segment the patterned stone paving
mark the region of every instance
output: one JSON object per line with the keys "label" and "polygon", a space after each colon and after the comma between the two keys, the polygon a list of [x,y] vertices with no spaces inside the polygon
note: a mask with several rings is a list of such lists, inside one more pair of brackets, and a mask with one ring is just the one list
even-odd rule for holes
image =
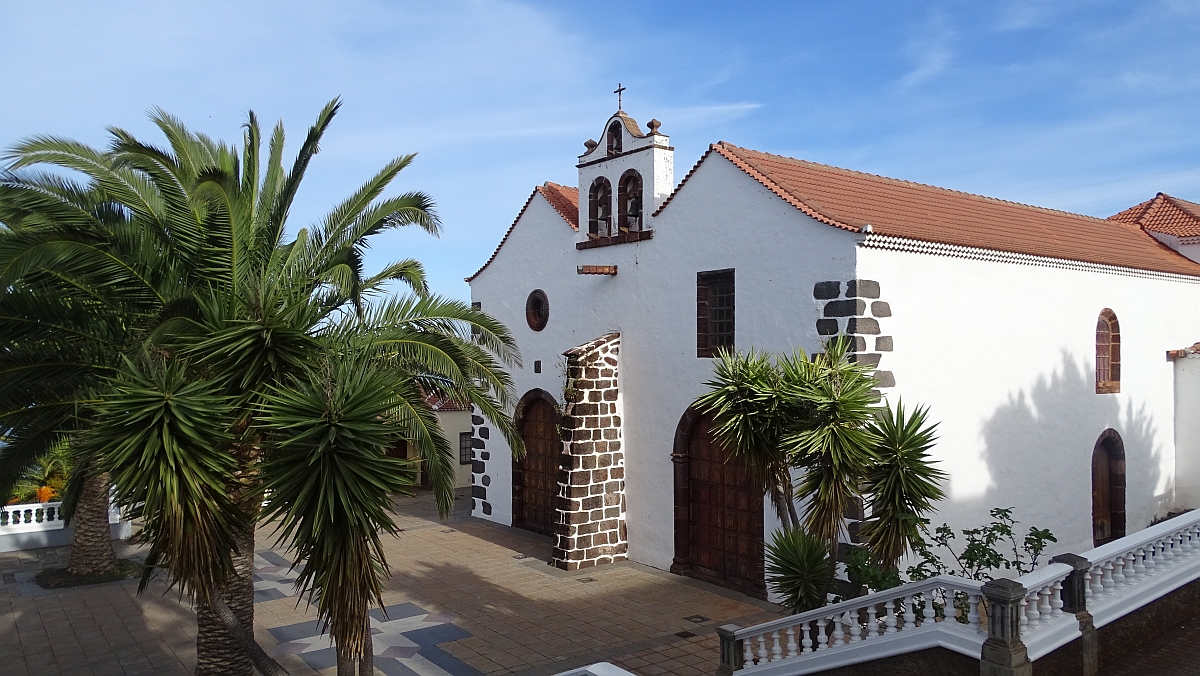
{"label": "patterned stone paving", "polygon": [[[429,492],[416,497],[397,499],[399,538],[386,540],[385,550],[392,573],[383,593],[388,615],[376,611],[372,617],[377,673],[429,676],[549,675],[601,661],[609,661],[643,676],[708,676],[715,668],[719,649],[714,627],[731,621],[745,625],[779,616],[775,606],[637,564],[619,563],[568,573],[549,566],[551,538],[494,525],[468,516],[469,499],[459,499],[455,515],[439,520]],[[139,597],[135,581],[45,592],[29,582],[39,569],[65,565],[67,548],[0,554],[0,673],[4,676],[48,675],[190,674],[194,666],[195,619],[191,608],[157,580]],[[288,552],[275,548],[270,529],[262,530],[256,552],[256,639],[293,675],[334,674],[331,649],[316,627],[316,612],[296,596]],[[121,544],[122,556],[136,555],[138,551]]]}
{"label": "patterned stone paving", "polygon": [[[371,611],[371,621],[376,669],[390,676],[479,676],[479,672],[444,651],[437,645],[470,637],[468,632],[453,624],[454,616],[443,613],[429,613],[412,602],[389,606]],[[272,652],[277,655],[298,655],[312,668],[318,670],[336,666],[336,658],[332,644],[327,634],[320,633],[316,620],[270,629],[271,635],[281,642]]]}

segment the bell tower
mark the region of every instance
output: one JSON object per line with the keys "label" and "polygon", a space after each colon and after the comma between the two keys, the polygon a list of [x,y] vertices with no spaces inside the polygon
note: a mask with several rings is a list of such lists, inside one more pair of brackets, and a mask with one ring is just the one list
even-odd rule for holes
{"label": "bell tower", "polygon": [[660,122],[651,119],[646,130],[619,108],[607,121],[601,135],[602,143],[589,139],[585,144],[586,151],[578,159],[580,206],[580,227],[576,242],[617,243],[648,238],[651,230],[650,215],[667,199],[674,187],[673,152],[668,137],[659,131]]}

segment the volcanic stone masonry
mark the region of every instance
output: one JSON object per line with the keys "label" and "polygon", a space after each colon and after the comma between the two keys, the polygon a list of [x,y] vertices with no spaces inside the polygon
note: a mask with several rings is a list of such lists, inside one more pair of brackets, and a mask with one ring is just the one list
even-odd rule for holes
{"label": "volcanic stone masonry", "polygon": [[627,557],[625,506],[624,460],[621,430],[621,405],[618,388],[618,360],[621,334],[611,333],[565,352],[567,360],[567,379],[564,395],[566,405],[561,418],[563,457],[559,474],[558,521],[553,559],[556,566],[568,571],[623,560]]}
{"label": "volcanic stone masonry", "polygon": [[[892,313],[888,302],[880,300],[880,285],[877,281],[855,279],[844,283],[839,281],[823,281],[815,284],[813,294],[822,318],[816,321],[817,333],[822,336],[833,336],[843,332],[850,338],[853,360],[878,368],[885,352],[893,351],[893,337],[881,335],[880,319],[890,317]],[[879,388],[895,387],[895,380],[892,371],[878,370],[874,374],[879,380]],[[867,348],[873,342],[873,351]]]}

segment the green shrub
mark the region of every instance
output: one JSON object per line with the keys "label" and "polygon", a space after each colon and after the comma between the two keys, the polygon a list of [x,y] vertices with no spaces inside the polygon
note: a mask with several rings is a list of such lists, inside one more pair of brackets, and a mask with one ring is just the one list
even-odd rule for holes
{"label": "green shrub", "polygon": [[830,583],[829,551],[827,541],[798,529],[784,529],[776,532],[772,542],[766,546],[765,565],[767,585],[770,590],[784,598],[782,603],[794,614],[824,606]]}

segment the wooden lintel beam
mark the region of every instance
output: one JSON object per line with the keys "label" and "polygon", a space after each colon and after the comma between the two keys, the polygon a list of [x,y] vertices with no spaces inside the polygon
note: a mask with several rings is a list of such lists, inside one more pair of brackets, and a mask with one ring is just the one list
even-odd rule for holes
{"label": "wooden lintel beam", "polygon": [[577,274],[584,275],[606,275],[615,276],[617,273],[617,265],[582,265],[577,267]]}

